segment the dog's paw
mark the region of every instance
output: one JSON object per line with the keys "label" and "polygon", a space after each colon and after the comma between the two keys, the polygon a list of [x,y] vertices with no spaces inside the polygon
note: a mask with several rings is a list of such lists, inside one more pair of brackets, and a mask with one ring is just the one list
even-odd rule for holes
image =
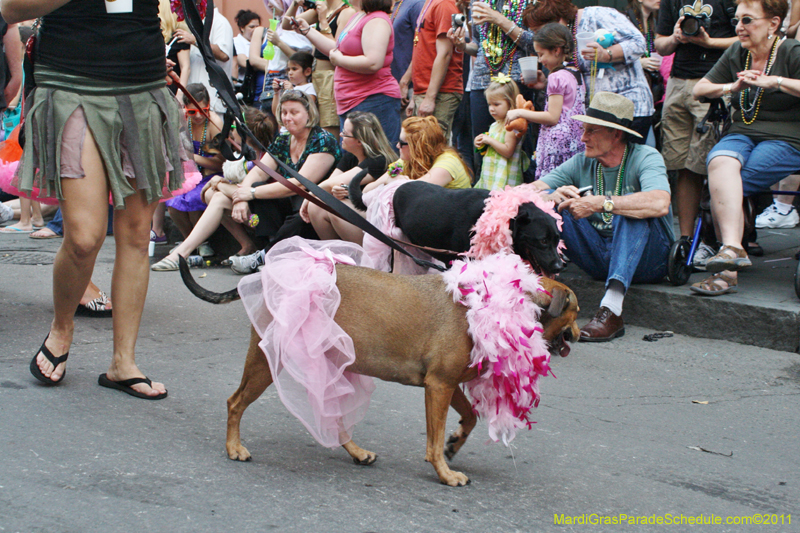
{"label": "dog's paw", "polygon": [[227,445],[227,452],[229,459],[239,461],[251,461],[251,456],[248,450],[243,446],[244,445],[239,444],[235,446],[231,445]]}
{"label": "dog's paw", "polygon": [[440,474],[440,482],[449,486],[454,487],[464,486],[468,485],[470,481],[468,477],[462,473],[454,471],[450,471],[445,473]]}
{"label": "dog's paw", "polygon": [[365,466],[369,466],[373,464],[377,459],[377,454],[370,452],[365,451],[366,455],[363,458],[353,457],[353,461],[356,465]]}

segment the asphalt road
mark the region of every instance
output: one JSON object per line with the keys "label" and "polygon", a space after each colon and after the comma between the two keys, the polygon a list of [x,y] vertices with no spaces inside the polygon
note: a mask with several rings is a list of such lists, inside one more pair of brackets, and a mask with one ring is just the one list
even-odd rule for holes
{"label": "asphalt road", "polygon": [[[152,378],[165,382],[171,395],[162,402],[146,402],[97,386],[97,375],[106,370],[110,353],[111,319],[78,318],[66,379],[57,389],[39,385],[28,372],[29,360],[45,336],[52,313],[50,289],[52,266],[0,264],[0,532],[261,531],[401,532],[628,531],[800,531],[800,408],[800,355],[682,336],[644,343],[645,329],[629,327],[625,337],[605,345],[577,344],[567,358],[552,361],[555,375],[541,381],[542,399],[532,431],[522,431],[509,449],[489,441],[483,421],[451,465],[473,480],[466,488],[440,486],[432,467],[424,462],[425,422],[422,390],[379,381],[368,415],[356,431],[355,441],[380,455],[374,467],[355,467],[344,450],[322,448],[284,408],[272,388],[244,414],[242,437],[254,457],[248,464],[227,460],[224,447],[227,398],[238,386],[248,339],[247,318],[239,302],[219,307],[196,300],[183,286],[177,273],[153,273],[137,351],[140,367]],[[590,525],[555,523],[555,516],[664,517],[751,517],[762,514],[776,515],[779,525]],[[227,270],[209,269],[200,283],[215,290],[229,289],[240,279]],[[102,250],[94,280],[105,289],[110,283],[112,245]],[[5,248],[29,246],[28,239],[3,240]],[[450,415],[448,432],[457,426],[456,414]]]}

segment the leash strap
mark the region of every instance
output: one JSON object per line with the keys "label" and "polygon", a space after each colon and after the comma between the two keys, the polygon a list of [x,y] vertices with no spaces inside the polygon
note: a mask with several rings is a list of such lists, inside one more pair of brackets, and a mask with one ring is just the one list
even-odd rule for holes
{"label": "leash strap", "polygon": [[[281,170],[299,182],[306,190],[293,183],[279,173],[266,166],[256,158],[253,163],[270,177],[304,198],[359,228],[391,248],[409,257],[418,265],[444,272],[446,268],[434,263],[417,258],[344,203],[275,157],[270,154]],[[193,0],[181,0],[183,5],[188,27],[197,40],[197,45],[208,72],[210,84],[215,88],[226,107],[225,120],[229,125],[235,122],[242,139],[251,139],[262,152],[269,153],[248,128],[242,118],[242,112],[236,97],[231,81],[214,59],[210,43],[210,35],[214,12],[214,0],[208,0],[205,24]],[[225,137],[221,144],[230,142],[234,149],[241,151],[240,147]],[[188,92],[182,90],[198,109],[201,108]],[[173,81],[178,77],[173,75]]]}

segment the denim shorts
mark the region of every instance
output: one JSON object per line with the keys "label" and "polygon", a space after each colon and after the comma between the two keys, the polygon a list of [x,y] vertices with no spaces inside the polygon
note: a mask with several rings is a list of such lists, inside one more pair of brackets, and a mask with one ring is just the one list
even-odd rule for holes
{"label": "denim shorts", "polygon": [[721,156],[733,157],[738,160],[742,166],[741,175],[743,186],[743,192],[745,197],[769,190],[770,186],[787,177],[800,171],[800,151],[784,141],[772,140],[757,142],[742,134],[729,134],[721,139],[710,152],[707,159],[708,165],[714,157]]}

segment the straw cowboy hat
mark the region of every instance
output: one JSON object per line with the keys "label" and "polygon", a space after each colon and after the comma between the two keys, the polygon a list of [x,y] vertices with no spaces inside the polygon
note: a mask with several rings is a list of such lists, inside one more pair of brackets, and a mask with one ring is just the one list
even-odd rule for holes
{"label": "straw cowboy hat", "polygon": [[592,99],[589,107],[585,115],[576,115],[571,118],[582,122],[606,127],[621,130],[640,138],[643,138],[640,134],[630,128],[633,122],[634,112],[634,105],[632,101],[625,97],[611,92],[597,92]]}

